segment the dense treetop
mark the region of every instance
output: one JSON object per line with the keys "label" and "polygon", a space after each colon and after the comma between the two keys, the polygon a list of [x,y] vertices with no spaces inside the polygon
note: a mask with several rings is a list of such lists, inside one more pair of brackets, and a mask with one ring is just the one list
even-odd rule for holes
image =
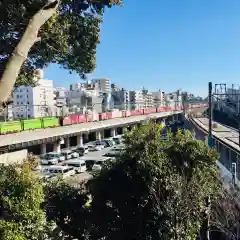
{"label": "dense treetop", "polygon": [[96,56],[96,47],[99,42],[100,23],[102,22],[102,18],[105,6],[110,7],[115,4],[120,4],[120,1],[102,0],[96,1],[74,0],[59,0],[55,1],[39,0],[1,0],[0,5],[0,77],[5,69],[6,63],[16,47],[28,25],[31,18],[50,1],[53,4],[46,7],[50,8],[55,4],[59,4],[56,13],[43,25],[38,33],[39,41],[36,42],[31,49],[26,60],[21,68],[21,73],[18,79],[17,85],[24,83],[25,84],[33,83],[31,79],[32,69],[45,67],[50,63],[58,63],[63,67],[72,71],[76,71],[82,78],[87,73],[91,72],[95,68],[96,64],[95,58]]}

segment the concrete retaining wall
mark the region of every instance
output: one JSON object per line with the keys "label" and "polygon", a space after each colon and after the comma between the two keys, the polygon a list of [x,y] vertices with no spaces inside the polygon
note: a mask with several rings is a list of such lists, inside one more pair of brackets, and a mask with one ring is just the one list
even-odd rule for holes
{"label": "concrete retaining wall", "polygon": [[14,152],[2,154],[0,156],[0,164],[7,164],[5,165],[17,163],[22,163],[25,158],[26,160],[28,152],[27,149],[23,149],[25,150],[22,150]]}

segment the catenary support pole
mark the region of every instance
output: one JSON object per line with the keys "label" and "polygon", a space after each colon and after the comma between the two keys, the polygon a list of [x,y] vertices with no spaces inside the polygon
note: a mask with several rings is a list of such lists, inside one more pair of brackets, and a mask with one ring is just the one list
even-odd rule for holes
{"label": "catenary support pole", "polygon": [[212,147],[212,82],[209,82],[208,89],[208,95],[209,111],[209,122],[208,137],[208,143],[209,147]]}

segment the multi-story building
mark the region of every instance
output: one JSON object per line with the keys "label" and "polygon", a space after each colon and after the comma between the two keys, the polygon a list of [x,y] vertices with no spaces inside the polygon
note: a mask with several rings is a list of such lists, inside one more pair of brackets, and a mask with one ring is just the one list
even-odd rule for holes
{"label": "multi-story building", "polygon": [[117,91],[121,91],[122,89],[120,87],[115,84],[111,84],[111,90],[112,92]]}
{"label": "multi-story building", "polygon": [[97,79],[93,79],[91,80],[92,84],[97,84],[99,88],[102,93],[110,93],[111,91],[111,87],[110,80],[106,78],[101,78]]}
{"label": "multi-story building", "polygon": [[68,93],[67,102],[68,100],[69,111],[73,113],[80,112],[80,113],[84,113],[89,110],[91,111],[100,112],[102,111],[102,104],[103,96],[99,89],[99,88],[98,84],[88,83],[84,86],[86,87],[81,86],[80,88],[75,88],[74,90],[70,90]]}
{"label": "multi-story building", "polygon": [[153,107],[154,106],[154,102],[152,93],[148,93],[148,92],[144,94],[143,95],[144,103],[144,107],[147,108]]}
{"label": "multi-story building", "polygon": [[73,83],[75,84],[70,84],[70,91],[78,90],[86,87],[87,83]]}
{"label": "multi-story building", "polygon": [[122,110],[126,110],[129,109],[130,105],[129,107],[129,91],[126,90],[122,88],[123,89],[119,90],[112,91],[112,95],[114,99],[114,108]]}
{"label": "multi-story building", "polygon": [[43,71],[38,68],[35,72],[35,77],[37,82],[37,86],[33,87],[29,86],[20,86],[14,90],[13,95],[13,114],[14,118],[34,118],[50,116],[55,116],[56,114],[55,98],[53,84],[53,80],[45,80],[44,77]]}
{"label": "multi-story building", "polygon": [[56,102],[56,106],[58,107],[67,106],[67,104],[68,90],[66,88],[62,87],[56,87],[55,90]]}
{"label": "multi-story building", "polygon": [[164,92],[160,90],[156,92],[152,92],[153,100],[154,104],[156,107],[160,107],[165,106],[165,92]]}
{"label": "multi-story building", "polygon": [[130,104],[129,102],[130,108],[131,109],[140,109],[145,107],[145,104],[143,91],[129,91],[129,96]]}
{"label": "multi-story building", "polygon": [[175,91],[177,92],[173,92],[166,94],[165,95],[165,101],[167,106],[181,106],[182,104],[182,92],[179,90]]}

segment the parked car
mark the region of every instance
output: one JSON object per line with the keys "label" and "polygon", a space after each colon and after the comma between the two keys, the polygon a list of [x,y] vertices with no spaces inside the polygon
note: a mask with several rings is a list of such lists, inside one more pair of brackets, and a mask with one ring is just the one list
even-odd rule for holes
{"label": "parked car", "polygon": [[73,167],[65,166],[49,166],[51,167],[47,167],[49,168],[47,169],[49,173],[52,173],[58,176],[59,175],[63,177],[63,178],[71,176],[75,174],[75,171]]}
{"label": "parked car", "polygon": [[114,145],[115,143],[110,139],[104,139],[103,142],[105,142],[108,148],[109,147],[110,147]]}
{"label": "parked car", "polygon": [[106,143],[102,141],[95,141],[94,144],[96,146],[98,146],[102,148],[103,150],[106,146]]}
{"label": "parked car", "polygon": [[56,175],[52,173],[46,172],[41,172],[40,174],[40,178],[43,180],[52,180],[56,178]]}
{"label": "parked car", "polygon": [[85,161],[87,170],[91,171],[93,167],[94,164],[98,161],[106,161],[112,159],[108,157],[82,157],[78,159]]}
{"label": "parked car", "polygon": [[93,171],[98,171],[102,169],[103,164],[107,161],[111,161],[111,158],[104,158],[100,159],[94,163],[94,164],[92,168]]}
{"label": "parked car", "polygon": [[71,159],[72,157],[72,151],[70,150],[62,150],[61,154],[65,157],[65,160]]}
{"label": "parked car", "polygon": [[120,156],[122,150],[117,149],[113,149],[113,150],[104,154],[103,156],[110,157],[115,157]]}
{"label": "parked car", "polygon": [[78,146],[75,151],[78,153],[79,153],[80,156],[83,156],[88,153],[89,150],[87,145],[82,145],[84,146]]}
{"label": "parked car", "polygon": [[86,171],[87,170],[85,161],[78,158],[79,159],[67,160],[65,164],[68,166],[73,167],[76,172],[77,173],[81,173]]}
{"label": "parked car", "polygon": [[115,143],[116,144],[121,144],[121,142],[122,142],[120,137],[113,137],[112,139]]}
{"label": "parked car", "polygon": [[80,156],[78,152],[74,151],[72,151],[72,158],[78,158]]}
{"label": "parked car", "polygon": [[58,163],[59,162],[58,158],[46,155],[45,155],[41,157],[40,158],[40,163],[43,165],[54,165]]}
{"label": "parked car", "polygon": [[101,151],[102,150],[102,146],[98,145],[88,145],[89,152],[90,151]]}
{"label": "parked car", "polygon": [[59,162],[60,161],[64,161],[65,160],[65,156],[60,153],[56,152],[51,152],[46,154],[45,155],[45,156],[49,156],[51,158],[57,158]]}

